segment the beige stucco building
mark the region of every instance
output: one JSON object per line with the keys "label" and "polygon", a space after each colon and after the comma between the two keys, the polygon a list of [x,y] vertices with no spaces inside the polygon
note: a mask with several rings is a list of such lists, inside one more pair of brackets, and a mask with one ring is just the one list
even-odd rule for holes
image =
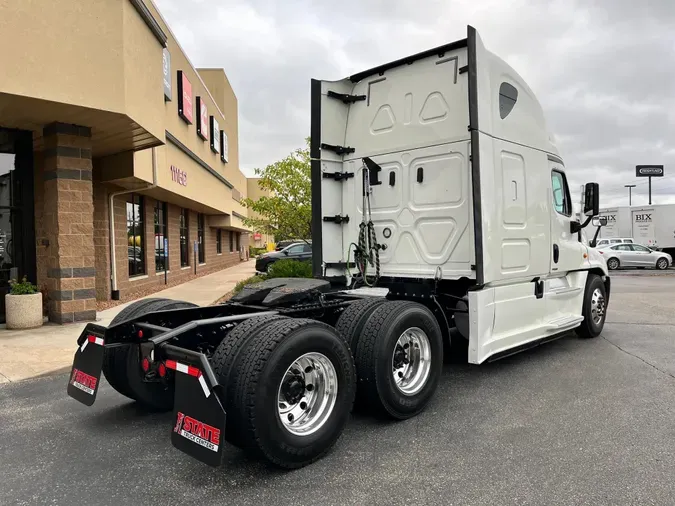
{"label": "beige stucco building", "polygon": [[0,46],[13,49],[0,51],[0,288],[0,305],[10,279],[25,275],[43,289],[48,301],[50,321],[61,322],[94,320],[97,300],[128,298],[141,289],[162,288],[166,280],[172,282],[230,266],[246,256],[250,230],[242,222],[248,211],[238,203],[253,188],[239,168],[237,99],[223,69],[195,69],[151,0],[40,0],[29,2],[3,2],[0,6]]}

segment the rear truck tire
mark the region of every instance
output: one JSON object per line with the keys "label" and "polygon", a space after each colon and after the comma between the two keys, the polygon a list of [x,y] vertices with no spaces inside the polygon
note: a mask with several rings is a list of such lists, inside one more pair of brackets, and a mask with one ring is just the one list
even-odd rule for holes
{"label": "rear truck tire", "polygon": [[619,260],[616,258],[610,258],[607,262],[607,266],[609,270],[615,270],[619,268],[620,264]]}
{"label": "rear truck tire", "polygon": [[[142,379],[142,372],[139,361],[138,345],[134,345],[104,349],[104,354],[102,371],[107,381],[117,392],[150,408],[162,411],[167,411],[173,408],[173,386],[168,387],[160,383],[145,383]],[[134,302],[125,308],[111,321],[110,326],[116,325],[123,322],[155,311],[199,307],[194,304],[182,301],[162,298],[151,298]]]}
{"label": "rear truck tire", "polygon": [[271,322],[253,335],[235,381],[234,408],[228,414],[228,424],[233,424],[237,434],[241,434],[241,447],[279,467],[292,469],[305,466],[323,457],[337,442],[349,418],[356,392],[356,376],[353,358],[344,339],[330,326],[316,320],[287,318],[283,320]]}
{"label": "rear truck tire", "polygon": [[[210,360],[216,377],[225,390],[225,408],[227,414],[235,409],[233,402],[236,390],[236,379],[239,375],[242,364],[245,360],[250,343],[264,328],[273,322],[289,318],[281,315],[269,315],[265,316],[253,317],[240,323],[221,341]],[[240,446],[243,436],[238,432],[239,426],[232,423],[226,423],[225,440],[236,446]]]}
{"label": "rear truck tire", "polygon": [[659,270],[666,270],[669,266],[669,262],[667,258],[663,257],[662,257],[657,260],[656,264],[656,268]]}
{"label": "rear truck tire", "polygon": [[[132,392],[129,387],[126,369],[128,350],[125,346],[120,348],[104,349],[104,355],[102,369],[103,374],[110,385],[119,393],[134,400],[136,400]],[[154,298],[150,298],[134,302],[122,310],[113,319],[109,326],[113,326],[144,313],[144,308],[152,303],[164,299]]]}
{"label": "rear truck tire", "polygon": [[443,336],[438,322],[431,311],[424,305],[410,301],[388,301],[373,312],[365,325],[357,346],[355,357],[358,381],[357,402],[359,406],[369,406],[377,414],[400,420],[413,417],[424,409],[437,389],[443,364]]}
{"label": "rear truck tire", "polygon": [[604,283],[601,277],[595,274],[589,273],[586,283],[582,312],[584,319],[580,325],[576,330],[577,335],[583,338],[593,338],[599,336],[605,324],[607,303],[606,288]]}
{"label": "rear truck tire", "polygon": [[372,313],[381,305],[387,301],[387,299],[377,297],[373,297],[357,301],[349,305],[343,312],[338,319],[335,326],[336,331],[342,336],[348,344],[352,352],[355,353],[359,337],[366,322]]}

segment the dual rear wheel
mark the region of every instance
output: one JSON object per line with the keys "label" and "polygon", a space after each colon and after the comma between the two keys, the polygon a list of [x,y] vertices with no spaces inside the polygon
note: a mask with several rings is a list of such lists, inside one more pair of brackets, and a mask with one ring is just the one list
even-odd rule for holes
{"label": "dual rear wheel", "polygon": [[[419,413],[428,403],[438,384],[442,363],[442,334],[435,317],[425,306],[412,302],[367,299],[350,305],[339,318],[335,328],[316,320],[292,318],[278,315],[249,318],[237,325],[221,342],[210,360],[219,383],[224,386],[224,400],[227,419],[224,439],[285,469],[302,467],[320,458],[330,450],[341,436],[355,402],[391,419],[406,419]],[[109,383],[119,392],[159,411],[173,408],[173,384],[145,383],[141,378],[137,346],[106,349],[103,371]],[[158,299],[138,302],[125,309],[112,324],[151,312],[193,306],[182,302]]]}
{"label": "dual rear wheel", "polygon": [[424,305],[409,301],[365,300],[353,304],[341,316],[335,328],[343,332],[343,338],[350,343],[355,360],[358,382],[357,407],[390,418],[402,420],[415,416],[425,408],[439,384],[443,362],[443,338],[440,326],[432,312]]}

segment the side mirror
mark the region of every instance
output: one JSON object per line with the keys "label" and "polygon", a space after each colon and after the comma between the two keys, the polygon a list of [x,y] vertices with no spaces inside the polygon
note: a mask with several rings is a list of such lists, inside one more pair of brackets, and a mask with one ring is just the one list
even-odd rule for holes
{"label": "side mirror", "polygon": [[592,221],[592,225],[596,227],[603,227],[607,225],[608,220],[606,216],[596,216],[598,217],[593,217]]}
{"label": "side mirror", "polygon": [[585,216],[589,217],[593,217],[599,215],[599,187],[598,183],[586,183],[584,190],[584,207],[583,212]]}
{"label": "side mirror", "polygon": [[289,254],[290,253],[286,250],[283,251],[284,255],[288,256]]}

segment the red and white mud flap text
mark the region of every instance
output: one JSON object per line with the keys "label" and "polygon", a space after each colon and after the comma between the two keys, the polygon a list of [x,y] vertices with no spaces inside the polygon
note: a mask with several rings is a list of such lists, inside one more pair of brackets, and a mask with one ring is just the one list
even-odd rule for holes
{"label": "red and white mud flap text", "polygon": [[216,467],[222,463],[224,433],[226,420],[226,414],[221,402],[206,377],[199,368],[172,360],[166,360],[166,368],[175,370],[174,424],[171,435],[171,440],[174,447],[187,454],[209,465]]}
{"label": "red and white mud flap text", "polygon": [[100,380],[104,350],[104,328],[90,323],[84,330],[78,341],[79,346],[75,354],[72,367],[67,386],[67,392],[69,396],[88,406],[92,406],[96,398]]}

